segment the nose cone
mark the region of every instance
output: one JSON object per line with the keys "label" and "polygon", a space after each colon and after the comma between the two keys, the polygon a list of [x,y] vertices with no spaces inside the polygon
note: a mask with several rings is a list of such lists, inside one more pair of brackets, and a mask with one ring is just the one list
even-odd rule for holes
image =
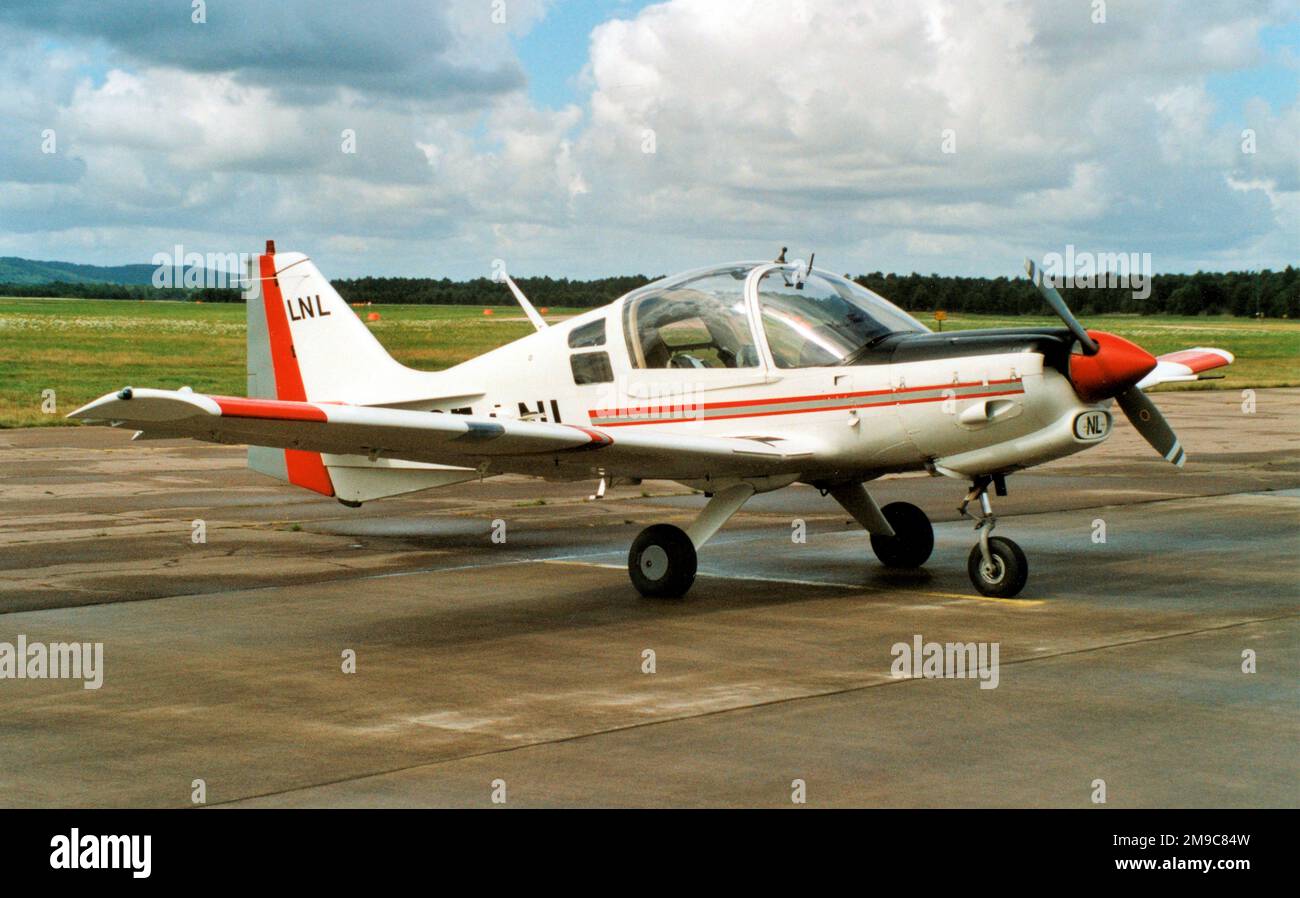
{"label": "nose cone", "polygon": [[1077,394],[1085,401],[1092,402],[1116,396],[1140,380],[1156,366],[1157,360],[1145,350],[1133,343],[1115,335],[1103,332],[1087,331],[1099,345],[1099,351],[1091,356],[1075,354],[1070,356],[1069,377]]}

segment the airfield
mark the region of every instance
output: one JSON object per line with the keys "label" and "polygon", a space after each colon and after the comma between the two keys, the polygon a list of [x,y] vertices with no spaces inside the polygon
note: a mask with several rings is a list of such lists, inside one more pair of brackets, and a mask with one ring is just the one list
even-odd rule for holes
{"label": "airfield", "polygon": [[[129,442],[130,433],[88,427],[0,430],[0,640],[103,642],[104,686],[95,691],[69,680],[0,680],[0,806],[192,806],[193,781],[204,780],[207,806],[496,806],[549,806],[801,806],[791,801],[793,780],[805,782],[807,806],[1094,806],[1095,780],[1105,780],[1106,807],[1300,806],[1300,690],[1300,389],[1259,390],[1249,415],[1238,391],[1164,393],[1158,399],[1190,454],[1183,472],[1161,462],[1124,421],[1104,446],[1010,478],[1010,496],[995,500],[999,534],[1017,539],[1030,558],[1030,584],[1016,601],[979,598],[964,570],[974,531],[955,514],[963,484],[919,475],[884,479],[872,487],[881,503],[905,498],[924,507],[936,524],[936,551],[923,573],[890,575],[876,563],[865,536],[830,499],[805,486],[756,497],[700,553],[700,578],[683,601],[642,600],[627,581],[626,549],[642,527],[661,521],[684,524],[705,500],[676,484],[616,485],[602,501],[585,501],[593,485],[500,478],[349,508],[247,472],[242,450],[174,441]],[[999,643],[999,686],[980,690],[977,680],[891,678],[891,645],[927,640]],[[1243,673],[1243,650],[1255,652],[1257,672]],[[344,651],[355,651],[356,673],[341,671]],[[505,543],[492,541],[493,521],[505,521]],[[193,542],[194,521],[203,520],[206,542]],[[791,541],[798,520],[806,525],[806,543]]]}

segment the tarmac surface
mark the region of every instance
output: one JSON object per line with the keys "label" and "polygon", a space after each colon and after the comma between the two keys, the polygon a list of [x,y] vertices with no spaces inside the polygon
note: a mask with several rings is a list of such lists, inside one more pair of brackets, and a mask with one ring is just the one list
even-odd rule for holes
{"label": "tarmac surface", "polygon": [[[1016,539],[1030,558],[1030,583],[1017,601],[979,598],[964,572],[974,533],[956,514],[962,483],[912,475],[872,483],[878,501],[912,500],[935,520],[937,549],[923,572],[890,575],[876,563],[865,536],[833,501],[804,486],[755,497],[701,552],[697,585],[683,601],[642,600],[626,578],[626,550],[641,528],[664,520],[684,526],[705,499],[673,483],[613,487],[603,501],[585,501],[593,485],[502,478],[348,508],[246,471],[242,450],[176,441],[129,442],[130,433],[87,427],[0,431],[0,642],[103,642],[103,687],[85,690],[80,680],[0,680],[0,806],[189,806],[200,778],[210,806],[491,806],[504,792],[505,806],[790,806],[799,779],[810,806],[1093,806],[1102,779],[1108,807],[1300,806],[1300,390],[1258,390],[1253,414],[1236,392],[1173,393],[1157,397],[1190,454],[1183,472],[1159,460],[1123,420],[1104,446],[1010,478],[1010,496],[995,499],[999,534]],[[923,641],[998,644],[997,688],[969,679],[892,677],[893,645]],[[491,541],[496,520],[505,521],[506,543]],[[355,673],[342,672],[346,651],[355,652]]]}

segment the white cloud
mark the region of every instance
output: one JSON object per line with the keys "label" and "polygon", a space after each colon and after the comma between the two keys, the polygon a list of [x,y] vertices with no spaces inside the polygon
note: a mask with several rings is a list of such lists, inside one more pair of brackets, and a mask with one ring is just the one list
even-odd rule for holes
{"label": "white cloud", "polygon": [[[254,58],[237,53],[223,70],[219,42],[192,65],[123,30],[95,40],[56,9],[48,28],[68,43],[52,53],[5,40],[0,73],[10,88],[0,100],[0,246],[23,254],[57,258],[90,247],[97,262],[141,260],[181,239],[218,250],[255,248],[265,236],[314,254],[328,273],[481,274],[498,255],[520,274],[660,273],[726,258],[767,256],[784,243],[844,271],[891,269],[1015,275],[1019,256],[1076,245],[1154,253],[1157,268],[1278,266],[1294,257],[1300,175],[1300,103],[1281,110],[1249,103],[1244,115],[1258,133],[1258,154],[1240,153],[1240,127],[1224,124],[1207,76],[1259,64],[1258,30],[1279,15],[1269,6],[1241,9],[1229,2],[1110,4],[1107,24],[1093,25],[1088,4],[1053,2],[761,0],[745,3],[681,0],[657,4],[595,28],[581,78],[590,95],[581,107],[539,108],[501,73],[517,65],[502,35],[523,36],[544,12],[545,3],[509,0],[506,26],[492,24],[487,2],[456,0],[437,21],[384,31],[385,18],[330,46],[295,37],[311,56],[304,74],[282,85]],[[42,124],[57,128],[63,149],[55,161],[37,155]],[[311,41],[338,39],[347,16],[334,9]],[[436,70],[411,49],[424,32],[438,45]],[[320,86],[311,77],[335,56],[351,53]],[[341,152],[343,130],[355,132],[357,153]],[[39,28],[35,12],[14,27]]]}
{"label": "white cloud", "polygon": [[[792,17],[788,3],[756,2],[737,8],[704,0],[680,0],[596,29],[588,75],[593,87],[590,124],[581,141],[584,176],[592,186],[585,211],[600,214],[610,226],[648,232],[700,260],[690,240],[712,249],[711,235],[747,234],[826,248],[819,256],[846,268],[893,267],[1014,273],[1018,256],[1075,240],[1155,253],[1160,265],[1185,267],[1226,246],[1247,246],[1262,232],[1285,226],[1258,198],[1227,189],[1222,178],[1235,162],[1235,135],[1215,125],[1205,77],[1216,70],[1258,62],[1253,42],[1262,17],[1229,4],[1146,4],[1139,11],[1113,4],[1107,24],[1093,25],[1086,5],[1066,3],[854,3],[805,1],[806,15]],[[638,158],[638,135],[652,127],[659,149],[653,160]],[[837,258],[842,249],[875,248],[875,258]],[[943,154],[940,135],[951,132],[957,152]],[[621,191],[636,203],[609,203]]]}

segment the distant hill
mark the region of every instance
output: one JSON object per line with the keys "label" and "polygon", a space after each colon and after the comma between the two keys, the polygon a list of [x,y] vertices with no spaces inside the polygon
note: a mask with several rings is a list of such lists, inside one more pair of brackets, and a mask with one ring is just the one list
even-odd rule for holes
{"label": "distant hill", "polygon": [[138,264],[115,266],[98,266],[56,261],[39,261],[13,257],[0,257],[0,283],[24,285],[39,285],[59,282],[84,284],[93,283],[102,283],[145,286],[150,284],[155,267],[147,264]]}

